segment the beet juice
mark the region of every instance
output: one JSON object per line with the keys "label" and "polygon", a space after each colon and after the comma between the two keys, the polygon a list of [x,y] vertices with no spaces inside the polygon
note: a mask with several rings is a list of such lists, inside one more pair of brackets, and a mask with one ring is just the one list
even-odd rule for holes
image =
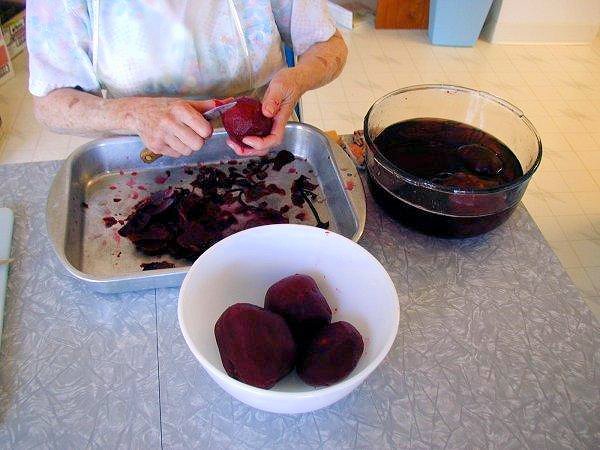
{"label": "beet juice", "polygon": [[376,200],[392,215],[406,225],[424,233],[445,237],[462,237],[478,235],[496,227],[507,219],[517,204],[509,204],[503,192],[482,195],[479,191],[498,188],[519,178],[524,174],[517,158],[506,145],[490,134],[467,124],[445,119],[422,118],[398,122],[386,128],[373,140],[378,152],[394,166],[412,176],[437,186],[445,192],[436,206],[444,213],[434,212],[415,206],[406,201],[406,196],[394,195],[382,188],[373,174],[369,173],[371,189]]}

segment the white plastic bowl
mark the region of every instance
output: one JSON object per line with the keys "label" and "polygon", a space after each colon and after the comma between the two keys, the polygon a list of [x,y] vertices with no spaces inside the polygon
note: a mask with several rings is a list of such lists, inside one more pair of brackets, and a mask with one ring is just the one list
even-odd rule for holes
{"label": "white plastic bowl", "polygon": [[[179,294],[178,315],[181,330],[190,349],[211,377],[227,392],[237,399],[253,407],[271,412],[292,414],[313,411],[327,406],[341,399],[362,383],[384,358],[394,342],[399,322],[399,307],[397,294],[392,281],[383,266],[369,253],[359,245],[340,235],[314,227],[298,225],[269,225],[245,230],[222,240],[200,256],[190,269],[184,280]],[[365,350],[355,370],[345,379],[330,387],[316,388],[307,385],[293,372],[269,390],[256,388],[229,377],[222,366],[214,334],[214,325],[225,309],[234,303],[245,302],[263,306],[265,293],[269,286],[282,278],[296,273],[307,274],[313,277],[326,298],[333,312],[333,321],[345,320],[353,324],[363,336]]]}

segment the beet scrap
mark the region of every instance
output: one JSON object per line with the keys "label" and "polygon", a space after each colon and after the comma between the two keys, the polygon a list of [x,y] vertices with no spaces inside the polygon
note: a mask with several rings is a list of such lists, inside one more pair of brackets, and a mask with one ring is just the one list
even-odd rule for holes
{"label": "beet scrap", "polygon": [[222,114],[222,121],[225,129],[231,139],[243,147],[248,148],[242,141],[245,136],[256,136],[263,137],[269,135],[273,126],[273,119],[262,115],[262,102],[250,97],[241,97],[236,100],[236,105]]}
{"label": "beet scrap", "polygon": [[106,228],[109,228],[116,224],[118,222],[115,218],[111,216],[106,216],[108,217],[103,217],[103,219],[102,219],[104,223]]}
{"label": "beet scrap", "polygon": [[269,288],[265,296],[265,308],[284,317],[290,328],[298,346],[303,347],[311,340],[318,330],[331,322],[332,312],[326,300],[313,278],[307,275],[295,274],[278,281]]}
{"label": "beet scrap", "polygon": [[297,362],[297,371],[300,378],[306,383],[312,386],[329,386],[343,379],[350,374],[357,364],[364,350],[364,345],[362,337],[356,328],[347,322],[339,321],[328,325],[321,329],[307,347]]}
{"label": "beet scrap", "polygon": [[238,303],[227,308],[216,322],[214,331],[217,344],[223,365],[227,373],[233,378],[250,385],[268,390],[293,369],[296,353],[296,347],[290,329],[282,317],[263,308],[247,303]]}
{"label": "beet scrap", "polygon": [[[166,261],[155,261],[157,262],[144,263],[140,264],[140,268],[141,267],[143,271],[154,270],[169,268],[173,268],[176,266],[172,263],[170,263]],[[120,256],[120,253],[119,255],[116,256]]]}

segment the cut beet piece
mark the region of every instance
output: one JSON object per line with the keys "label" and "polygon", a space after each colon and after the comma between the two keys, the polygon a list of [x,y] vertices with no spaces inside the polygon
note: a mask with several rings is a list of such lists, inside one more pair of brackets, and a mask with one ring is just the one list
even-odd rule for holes
{"label": "cut beet piece", "polygon": [[326,325],[312,340],[297,363],[297,371],[299,376],[303,381],[312,386],[329,386],[345,378],[356,366],[364,350],[364,345],[362,337],[356,328],[347,322],[341,321]]}
{"label": "cut beet piece", "polygon": [[226,309],[215,324],[215,337],[223,365],[226,371],[231,377],[250,385],[268,390],[293,369],[296,353],[296,348],[289,328],[285,321],[282,317],[263,308],[247,303],[238,303]]}
{"label": "cut beet piece", "polygon": [[262,103],[254,98],[246,97],[236,99],[237,104],[233,107],[222,114],[222,121],[225,129],[232,140],[242,146],[247,147],[242,141],[245,136],[256,136],[263,137],[269,135],[272,129],[273,123],[273,119],[263,115],[262,110]]}
{"label": "cut beet piece", "polygon": [[301,348],[308,344],[308,343],[320,329],[331,322],[332,312],[326,300],[313,278],[307,275],[296,274],[287,277],[272,285],[267,291],[265,298],[265,308],[284,317],[292,332],[297,345]]}

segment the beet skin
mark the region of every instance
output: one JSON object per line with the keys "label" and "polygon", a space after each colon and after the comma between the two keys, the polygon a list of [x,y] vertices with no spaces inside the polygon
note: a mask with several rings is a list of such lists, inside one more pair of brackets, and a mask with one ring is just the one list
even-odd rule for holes
{"label": "beet skin", "polygon": [[238,303],[226,309],[215,324],[215,336],[222,362],[227,373],[233,378],[250,385],[268,390],[293,369],[296,353],[296,347],[289,328],[284,319],[278,315],[262,308],[248,303]]}
{"label": "beet skin", "polygon": [[283,317],[290,327],[298,348],[304,347],[320,329],[331,322],[332,312],[325,298],[319,289],[314,279],[307,275],[296,274],[285,278],[272,285],[267,291],[265,298],[265,308]]}
{"label": "beet skin", "polygon": [[262,115],[262,102],[250,97],[242,97],[235,100],[238,104],[222,114],[222,119],[223,125],[229,136],[233,141],[244,147],[248,147],[242,141],[245,136],[256,136],[263,137],[269,135],[272,129],[273,123],[273,119]]}
{"label": "beet skin", "polygon": [[297,371],[300,378],[306,383],[312,386],[329,386],[345,378],[356,366],[364,350],[364,344],[361,334],[348,322],[339,321],[326,326],[313,339],[297,362]]}

